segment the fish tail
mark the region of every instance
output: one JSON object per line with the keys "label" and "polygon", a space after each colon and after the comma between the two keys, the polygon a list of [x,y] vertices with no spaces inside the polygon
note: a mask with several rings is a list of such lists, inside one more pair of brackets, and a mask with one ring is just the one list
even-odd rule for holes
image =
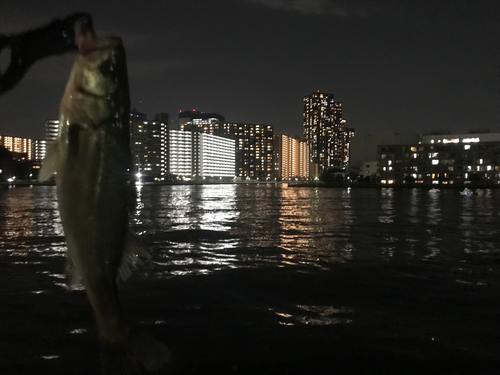
{"label": "fish tail", "polygon": [[143,264],[141,257],[148,260],[151,258],[150,254],[146,251],[140,243],[135,235],[129,231],[127,234],[126,238],[124,251],[122,257],[121,264],[118,270],[117,282],[124,281],[128,279],[132,273],[133,269]]}
{"label": "fish tail", "polygon": [[106,375],[115,375],[122,374],[129,375],[142,374],[145,372],[156,372],[162,370],[166,370],[171,361],[171,354],[164,344],[158,341],[146,333],[131,331],[126,339],[117,343],[102,343],[101,360],[102,373]]}

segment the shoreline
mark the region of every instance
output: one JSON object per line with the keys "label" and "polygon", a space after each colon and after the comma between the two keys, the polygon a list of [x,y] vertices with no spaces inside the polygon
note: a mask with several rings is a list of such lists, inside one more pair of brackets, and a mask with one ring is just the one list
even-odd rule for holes
{"label": "shoreline", "polygon": [[[364,189],[368,188],[375,189],[386,189],[390,188],[399,189],[418,189],[429,190],[433,189],[446,190],[462,190],[466,189],[470,190],[475,189],[498,189],[500,186],[476,184],[444,185],[396,185],[366,184],[353,182],[347,183],[327,183],[319,181],[228,181],[156,181],[154,182],[143,182],[137,183],[138,186],[187,185],[228,185],[232,184],[239,185],[286,185],[286,187],[295,188],[359,188]],[[22,187],[45,186],[55,186],[55,181],[46,181],[42,182],[29,180],[19,180],[14,182],[0,181],[0,187]]]}

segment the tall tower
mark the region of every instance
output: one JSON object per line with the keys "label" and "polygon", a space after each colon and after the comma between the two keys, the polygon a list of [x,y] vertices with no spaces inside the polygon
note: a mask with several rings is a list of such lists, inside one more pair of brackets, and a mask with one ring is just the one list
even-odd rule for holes
{"label": "tall tower", "polygon": [[270,180],[274,177],[275,171],[273,165],[273,143],[274,127],[271,125],[267,125],[240,123],[225,123],[219,134],[224,137],[230,137],[236,141],[236,176],[242,179],[247,179]]}
{"label": "tall tower", "polygon": [[168,168],[167,157],[166,153],[168,138],[168,114],[164,113],[160,113],[156,115],[154,121],[149,121],[146,114],[132,110],[129,119],[131,149],[135,171],[141,175],[143,180],[150,181],[160,181],[165,179]]}
{"label": "tall tower", "polygon": [[309,95],[304,97],[303,123],[304,137],[306,143],[309,150],[310,160],[309,177],[314,178],[321,176],[329,167],[338,166],[347,166],[349,158],[346,154],[346,143],[348,139],[346,135],[345,120],[342,119],[342,103],[334,101],[334,95],[322,93],[318,91]]}

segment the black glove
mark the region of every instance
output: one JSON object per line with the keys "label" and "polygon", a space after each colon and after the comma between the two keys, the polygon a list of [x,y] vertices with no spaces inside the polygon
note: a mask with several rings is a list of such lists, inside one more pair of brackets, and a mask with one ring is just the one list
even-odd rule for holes
{"label": "black glove", "polygon": [[7,53],[6,49],[10,49],[10,62],[5,72],[0,71],[0,95],[13,88],[23,77],[31,65],[38,60],[54,55],[60,54],[77,49],[76,40],[75,29],[78,23],[82,23],[82,27],[92,30],[92,19],[90,15],[86,13],[75,13],[62,20],[57,19],[45,26],[25,32],[20,34],[7,36],[0,35],[0,53]]}

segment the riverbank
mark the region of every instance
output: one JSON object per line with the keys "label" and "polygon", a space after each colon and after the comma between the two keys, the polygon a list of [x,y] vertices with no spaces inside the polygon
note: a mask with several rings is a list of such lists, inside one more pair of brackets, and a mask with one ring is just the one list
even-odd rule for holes
{"label": "riverbank", "polygon": [[[237,181],[221,181],[217,180],[209,181],[169,181],[141,182],[137,185],[150,186],[169,186],[186,185],[188,186],[207,185],[282,185],[292,188],[384,188],[407,189],[419,188],[417,189],[449,189],[462,190],[466,189],[470,190],[479,189],[499,189],[500,185],[487,184],[462,184],[450,185],[440,184],[432,185],[416,184],[398,185],[374,183],[368,183],[352,181],[350,182],[333,182],[311,181],[257,181],[253,180]],[[54,186],[56,182],[50,181],[40,182],[36,180],[19,180],[12,182],[0,181],[0,187],[17,187],[44,186]]]}

